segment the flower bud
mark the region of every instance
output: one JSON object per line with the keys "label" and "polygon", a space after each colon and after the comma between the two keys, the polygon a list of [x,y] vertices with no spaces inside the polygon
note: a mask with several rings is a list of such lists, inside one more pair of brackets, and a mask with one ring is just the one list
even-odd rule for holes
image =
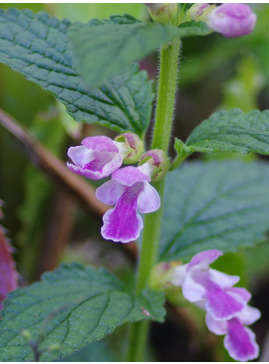
{"label": "flower bud", "polygon": [[209,14],[206,22],[209,27],[213,30],[221,33],[226,37],[236,37],[249,34],[254,28],[256,21],[256,14],[254,14],[249,6],[244,4],[227,3],[217,7]]}
{"label": "flower bud", "polygon": [[151,178],[152,181],[156,182],[160,180],[166,174],[169,169],[170,165],[170,163],[164,151],[162,150],[157,149],[153,149],[145,153],[140,160],[139,165],[140,165],[142,169],[144,165],[147,164],[150,170]]}
{"label": "flower bud", "polygon": [[166,23],[173,23],[173,20],[176,18],[177,14],[177,4],[175,3],[165,4],[167,3],[145,3],[148,9],[150,15],[153,20],[157,22]]}
{"label": "flower bud", "polygon": [[140,158],[143,153],[144,149],[143,141],[135,134],[131,133],[124,133],[115,138],[114,142],[119,149],[125,156],[123,160],[124,165],[125,164],[132,164],[138,162]]}
{"label": "flower bud", "polygon": [[199,20],[203,21],[207,13],[212,11],[215,7],[215,5],[210,5],[206,3],[199,3],[192,5],[190,9],[188,10],[187,15],[187,20],[190,18],[194,20]]}
{"label": "flower bud", "polygon": [[183,265],[180,261],[174,261],[167,263],[161,263],[156,265],[151,272],[149,281],[150,287],[154,290],[159,291],[163,291],[169,301],[176,305],[182,306],[186,304],[186,301],[182,295],[181,288],[179,285],[175,284],[175,268]]}

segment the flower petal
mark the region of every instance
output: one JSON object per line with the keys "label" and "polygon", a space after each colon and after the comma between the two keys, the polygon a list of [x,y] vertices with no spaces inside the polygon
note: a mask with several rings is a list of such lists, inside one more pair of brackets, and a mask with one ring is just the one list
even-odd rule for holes
{"label": "flower petal", "polygon": [[77,146],[73,147],[70,147],[67,152],[68,157],[74,162],[76,166],[82,167],[86,164],[90,162],[94,159],[93,152],[94,151],[90,150],[84,146]]}
{"label": "flower petal", "polygon": [[239,282],[240,278],[241,277],[229,275],[222,272],[220,272],[214,269],[210,268],[209,270],[210,276],[210,280],[218,284],[224,289],[230,288],[231,287],[237,283]]}
{"label": "flower petal", "polygon": [[255,334],[248,328],[244,327],[241,323],[237,318],[233,318],[227,322],[228,328],[228,333],[224,339],[224,345],[227,350],[229,354],[233,359],[241,361],[245,361],[252,360],[258,357],[259,353],[259,348],[255,340]]}
{"label": "flower petal", "polygon": [[139,211],[142,213],[150,213],[155,211],[159,209],[160,207],[160,198],[158,193],[155,188],[148,183],[149,182],[144,182],[143,187],[143,188],[140,193],[139,193],[137,202]]}
{"label": "flower petal", "polygon": [[244,325],[250,325],[257,321],[261,316],[261,311],[256,308],[246,305],[242,311],[241,311],[237,317],[241,322]]}
{"label": "flower petal", "polygon": [[132,186],[137,183],[139,182],[150,181],[150,178],[143,173],[139,168],[129,166],[120,169],[114,172],[112,176],[112,179],[117,181],[126,186]]}
{"label": "flower petal", "polygon": [[237,315],[244,308],[244,304],[236,299],[225,291],[217,284],[211,281],[207,281],[205,285],[206,291],[206,311],[210,314],[216,319],[226,320],[231,318]]}
{"label": "flower petal", "polygon": [[98,188],[96,190],[95,194],[97,198],[101,201],[106,204],[111,205],[115,204],[125,191],[126,187],[121,185],[118,181],[114,180],[111,180],[106,182]]}
{"label": "flower petal", "polygon": [[186,274],[186,277],[182,285],[182,292],[184,297],[191,302],[195,302],[197,301],[204,300],[205,299],[206,291],[203,285],[200,284],[195,282],[190,274]]}
{"label": "flower petal", "polygon": [[217,335],[223,335],[227,333],[227,321],[225,320],[216,320],[213,316],[208,313],[206,315],[206,324],[209,330]]}
{"label": "flower petal", "polygon": [[182,286],[183,281],[184,281],[186,274],[186,266],[188,265],[184,264],[186,265],[181,265],[173,268],[171,269],[170,278],[170,283],[178,287]]}
{"label": "flower petal", "polygon": [[232,287],[227,290],[228,293],[233,296],[238,300],[244,303],[246,303],[251,299],[251,295],[249,291],[244,288],[238,287]]}
{"label": "flower petal", "polygon": [[108,137],[104,136],[96,136],[94,137],[88,137],[82,140],[81,144],[87,148],[95,151],[102,151],[113,152],[118,153],[119,151],[117,147],[114,143],[113,140]]}
{"label": "flower petal", "polygon": [[195,255],[191,260],[188,265],[187,270],[194,269],[192,268],[203,269],[208,268],[208,265],[214,262],[219,256],[223,255],[224,254],[220,251],[211,249],[213,250],[209,250],[201,252]]}
{"label": "flower petal", "polygon": [[117,202],[115,208],[108,211],[104,214],[103,219],[104,224],[101,230],[101,233],[104,238],[112,241],[126,243],[135,240],[139,237],[141,229],[143,228],[143,221],[141,217],[137,213],[137,197],[142,187],[142,183],[138,183],[133,187],[126,188],[124,193]]}

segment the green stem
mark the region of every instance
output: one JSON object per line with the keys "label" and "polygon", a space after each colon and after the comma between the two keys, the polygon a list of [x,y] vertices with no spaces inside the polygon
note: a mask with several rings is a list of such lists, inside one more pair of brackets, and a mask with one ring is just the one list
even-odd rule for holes
{"label": "green stem", "polygon": [[177,81],[180,40],[181,39],[175,39],[168,47],[166,46],[161,49],[160,62],[159,87],[158,92],[158,98],[152,144],[152,149],[156,148],[161,149],[167,152],[168,150],[171,134],[172,122],[174,110]]}
{"label": "green stem", "polygon": [[[165,46],[161,49],[160,60],[160,66],[159,83],[155,121],[152,144],[152,149],[161,149],[168,152],[171,133],[176,91],[180,41],[181,40],[177,39]],[[154,213],[145,216],[143,238],[138,267],[136,287],[136,293],[138,294],[146,288],[151,271],[156,261],[158,252],[162,214],[162,207]],[[149,322],[142,321],[131,325],[127,361],[143,361],[144,354],[149,330]],[[165,182],[165,177],[154,185],[160,196],[162,206],[163,197]]]}

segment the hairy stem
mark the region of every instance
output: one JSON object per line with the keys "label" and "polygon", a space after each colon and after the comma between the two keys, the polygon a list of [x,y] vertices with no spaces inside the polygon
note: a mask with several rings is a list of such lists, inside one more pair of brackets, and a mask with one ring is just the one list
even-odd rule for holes
{"label": "hairy stem", "polygon": [[[181,40],[177,39],[165,46],[161,49],[160,62],[160,68],[157,103],[152,144],[152,149],[161,149],[168,152],[171,133],[176,91],[180,41]],[[147,285],[149,276],[152,268],[156,261],[158,252],[162,213],[162,207],[154,213],[145,216],[144,225],[144,229],[142,245],[139,258],[136,287],[136,294],[140,293]],[[144,321],[130,325],[130,337],[127,361],[143,361],[149,328],[149,323]],[[154,185],[160,196],[162,205],[163,196],[165,181],[165,177],[162,180],[154,184]]]}

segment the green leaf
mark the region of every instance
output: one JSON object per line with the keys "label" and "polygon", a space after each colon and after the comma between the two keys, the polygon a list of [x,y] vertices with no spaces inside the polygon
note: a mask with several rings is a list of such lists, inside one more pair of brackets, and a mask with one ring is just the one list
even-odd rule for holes
{"label": "green leaf", "polygon": [[244,153],[246,154],[252,152],[263,154],[269,154],[269,111],[262,111],[254,110],[246,114],[242,111],[238,109],[234,109],[230,111],[219,111],[215,113],[208,119],[202,122],[191,134],[185,143],[192,151],[215,152],[223,151]]}
{"label": "green leaf", "polygon": [[48,361],[64,357],[92,342],[99,340],[108,335],[117,327],[125,323],[147,319],[162,321],[165,313],[163,306],[163,295],[150,291],[144,291],[140,296],[133,296],[120,280],[102,268],[98,269],[90,266],[84,267],[78,264],[64,265],[54,272],[45,274],[41,282],[35,283],[28,287],[11,292],[4,304],[4,309],[1,313],[2,317],[0,324],[0,361],[26,361],[33,360],[32,348],[21,337],[22,330],[29,330],[32,336],[36,341],[42,331],[44,336],[40,349],[45,348],[52,344],[62,344],[61,353],[45,352],[41,355],[41,360]]}
{"label": "green leaf", "polygon": [[261,162],[218,161],[205,163],[199,162],[188,163],[178,170],[168,174],[164,198],[163,227],[161,237],[161,261],[181,259],[187,260],[200,251],[211,249],[219,249],[224,252],[235,251],[240,247],[252,246],[257,242],[265,239],[265,235],[269,228],[269,165]]}
{"label": "green leaf", "polygon": [[[204,35],[210,33],[205,23],[187,22],[178,27],[168,24],[164,24],[156,22],[145,23],[137,21],[133,18],[119,22],[113,17],[106,21],[93,21],[87,24],[78,23],[72,26],[69,33],[77,59],[77,68],[89,85],[94,86],[98,85],[112,76],[118,73],[132,62],[143,58],[159,48],[162,45],[178,37],[183,37],[195,35]],[[119,19],[127,19],[123,17]]]}
{"label": "green leaf", "polygon": [[145,71],[139,72],[138,64],[133,64],[116,76],[105,83],[99,88],[88,87],[82,78],[78,76],[73,65],[73,56],[68,42],[67,33],[71,25],[68,20],[59,21],[55,18],[51,18],[45,13],[39,13],[35,14],[26,9],[21,12],[13,8],[6,11],[0,10],[0,61],[6,64],[14,70],[20,72],[29,80],[37,84],[57,97],[66,107],[69,114],[77,121],[83,121],[108,127],[119,132],[132,131],[142,136],[149,125],[152,107],[153,95],[151,81],[149,81]]}
{"label": "green leaf", "polygon": [[76,352],[65,358],[59,361],[70,362],[113,362],[117,361],[117,357],[108,344],[106,340],[102,340],[102,341],[95,342],[88,345],[84,348],[78,352]]}

